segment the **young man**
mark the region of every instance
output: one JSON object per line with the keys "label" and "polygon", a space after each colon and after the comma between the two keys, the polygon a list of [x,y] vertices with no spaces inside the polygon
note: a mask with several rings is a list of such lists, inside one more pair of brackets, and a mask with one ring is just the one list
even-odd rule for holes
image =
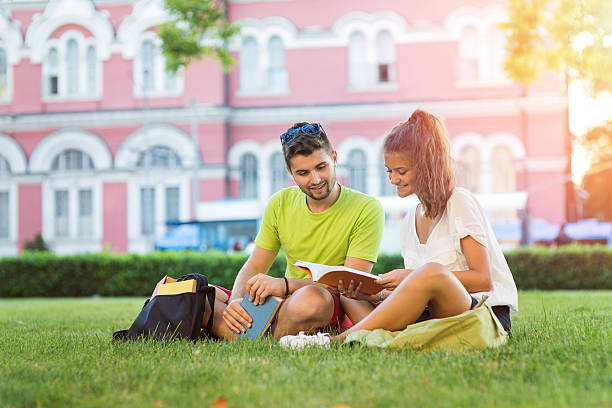
{"label": "young man", "polygon": [[[284,335],[313,330],[332,324],[338,324],[341,317],[340,298],[337,289],[315,283],[302,270],[292,265],[299,260],[332,265],[343,265],[369,272],[377,258],[384,225],[384,212],[379,202],[372,197],[340,185],[336,180],[337,153],[333,149],[321,125],[317,123],[297,123],[280,136],[287,168],[297,185],[281,190],[271,197],[265,210],[260,229],[255,241],[255,249],[237,275],[227,306],[216,312],[213,334],[226,338],[235,338],[234,332],[246,331],[242,325],[250,326],[252,317],[240,306],[243,296],[250,296],[256,304],[264,303],[266,296],[290,296],[283,302],[272,328],[272,335],[278,339]],[[285,250],[287,262],[285,278],[269,277],[267,273],[281,246]]]}

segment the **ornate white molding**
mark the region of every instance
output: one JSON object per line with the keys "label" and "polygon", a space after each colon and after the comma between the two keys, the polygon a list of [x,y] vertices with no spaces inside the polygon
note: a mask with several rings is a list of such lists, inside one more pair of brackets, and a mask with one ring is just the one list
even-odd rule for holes
{"label": "ornate white molding", "polygon": [[156,124],[144,127],[134,132],[120,145],[115,158],[115,167],[119,169],[129,169],[134,168],[141,153],[151,147],[156,146],[164,146],[170,148],[178,154],[184,168],[192,167],[194,163],[195,151],[193,143],[190,137],[181,130],[173,126],[164,124]]}
{"label": "ornate white molding", "polygon": [[100,170],[109,169],[112,164],[112,159],[110,151],[102,139],[98,136],[90,132],[79,129],[64,129],[51,134],[43,139],[35,148],[30,157],[29,167],[31,172],[49,172],[51,168],[52,162],[57,155],[64,150],[69,149],[78,149],[89,155],[92,160],[96,170]]}
{"label": "ornate white molding", "polygon": [[337,20],[331,29],[335,37],[339,39],[341,44],[348,44],[350,35],[356,31],[363,33],[368,40],[373,41],[378,32],[384,30],[389,31],[396,42],[400,41],[405,42],[409,26],[403,17],[392,11],[380,11],[372,13],[367,13],[360,11],[355,11],[344,15]]}
{"label": "ornate white molding", "polygon": [[[241,34],[243,38],[252,37],[256,40],[260,47],[266,46],[270,38],[277,35],[281,38],[286,49],[298,48],[298,40],[299,33],[297,27],[289,20],[283,17],[274,16],[261,19],[256,19],[250,18],[237,21],[236,24],[241,25]],[[231,45],[237,49],[242,40],[238,39]]]}
{"label": "ornate white molding", "polygon": [[[286,107],[281,106],[254,108],[235,108],[201,105],[196,108],[196,115],[199,123],[217,123],[229,119],[232,124],[264,124],[293,123],[297,119],[317,122],[332,121],[381,119],[405,120],[411,112],[418,108],[427,110],[448,119],[452,118],[504,116],[515,116],[521,114],[521,104],[525,105],[527,113],[562,113],[567,107],[567,96],[541,97],[534,94],[521,101],[514,98],[420,102],[375,103],[353,104],[297,106]],[[171,108],[142,110],[138,109],[115,111],[81,112],[19,115],[0,115],[0,131],[19,131],[54,128],[68,126],[80,127],[129,125],[154,122],[188,123],[192,115],[191,108],[178,107]],[[532,110],[527,107],[541,106]]]}
{"label": "ornate white molding", "polygon": [[163,6],[163,2],[159,0],[137,0],[134,4],[132,13],[123,20],[117,30],[117,41],[122,44],[121,50],[123,58],[128,59],[133,59],[138,53],[143,33],[151,28],[168,21],[168,15]]}
{"label": "ornate white molding", "polygon": [[470,6],[462,7],[455,10],[448,15],[445,20],[444,25],[446,29],[453,39],[460,39],[461,31],[467,26],[472,26],[477,29],[481,35],[486,35],[491,26],[495,25],[507,20],[507,13],[502,5],[493,5],[481,8]]}
{"label": "ornate white molding", "polygon": [[20,145],[10,136],[0,133],[0,156],[4,157],[8,162],[10,166],[12,175],[15,175],[25,173],[27,168],[27,159]]}
{"label": "ornate white molding", "polygon": [[560,172],[565,170],[567,166],[568,161],[568,157],[529,157],[525,162],[525,166],[528,171],[533,172]]}
{"label": "ornate white molding", "polygon": [[7,53],[7,60],[9,65],[15,65],[20,63],[22,56],[21,49],[23,45],[23,38],[18,23],[10,20],[10,16],[8,13],[0,12],[0,45],[5,46]]}
{"label": "ornate white molding", "polygon": [[98,55],[101,60],[109,60],[111,53],[111,47],[114,37],[114,30],[107,13],[103,11],[97,11],[93,3],[88,0],[50,0],[42,14],[35,14],[26,34],[25,45],[30,48],[30,58],[32,63],[37,64],[41,63],[43,59],[47,41],[56,30],[64,25],[73,24],[83,27],[90,31],[96,41]]}

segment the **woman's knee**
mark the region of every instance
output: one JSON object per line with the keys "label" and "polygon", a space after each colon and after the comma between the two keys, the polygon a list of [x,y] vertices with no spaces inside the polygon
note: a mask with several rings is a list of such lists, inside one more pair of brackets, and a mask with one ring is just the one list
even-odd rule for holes
{"label": "woman's knee", "polygon": [[414,271],[411,275],[414,275],[413,279],[418,279],[422,284],[426,286],[431,287],[456,279],[453,273],[447,268],[439,263],[432,262],[426,264]]}

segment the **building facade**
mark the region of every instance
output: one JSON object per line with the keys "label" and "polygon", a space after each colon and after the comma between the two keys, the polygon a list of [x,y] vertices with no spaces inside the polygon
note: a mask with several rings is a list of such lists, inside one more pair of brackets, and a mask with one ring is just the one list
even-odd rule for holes
{"label": "building facade", "polygon": [[208,57],[176,74],[166,73],[156,26],[168,19],[159,0],[54,0],[48,1],[16,0],[0,4],[0,255],[15,255],[39,232],[54,251],[61,254],[102,251],[149,252],[155,238],[164,234],[167,220],[259,219],[269,195],[289,184],[278,135],[297,121],[320,121],[338,152],[340,182],[380,198],[388,215],[383,250],[397,251],[397,227],[408,203],[397,198],[386,176],[380,149],[385,132],[420,107],[443,117],[449,132],[459,183],[476,193],[494,222],[517,222],[517,211],[527,208],[533,217],[557,223],[566,220],[565,184],[569,157],[565,85],[553,74],[526,89],[509,81],[503,73],[504,37],[497,25],[505,19],[504,3],[481,0],[434,0],[426,3],[384,0],[347,1],[299,0],[228,0],[230,19],[242,25],[241,35],[229,45],[237,64],[228,75]]}

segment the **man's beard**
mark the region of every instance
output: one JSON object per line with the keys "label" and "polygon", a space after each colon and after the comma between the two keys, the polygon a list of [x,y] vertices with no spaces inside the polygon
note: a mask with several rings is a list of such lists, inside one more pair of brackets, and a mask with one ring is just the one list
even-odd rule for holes
{"label": "man's beard", "polygon": [[330,187],[330,184],[335,185],[336,181],[335,179],[336,178],[332,179],[333,183],[326,182],[325,187],[321,193],[317,196],[316,196],[311,192],[310,188],[303,188],[301,185],[300,188],[306,195],[314,200],[318,200],[317,201],[326,199],[331,193],[333,187]]}

